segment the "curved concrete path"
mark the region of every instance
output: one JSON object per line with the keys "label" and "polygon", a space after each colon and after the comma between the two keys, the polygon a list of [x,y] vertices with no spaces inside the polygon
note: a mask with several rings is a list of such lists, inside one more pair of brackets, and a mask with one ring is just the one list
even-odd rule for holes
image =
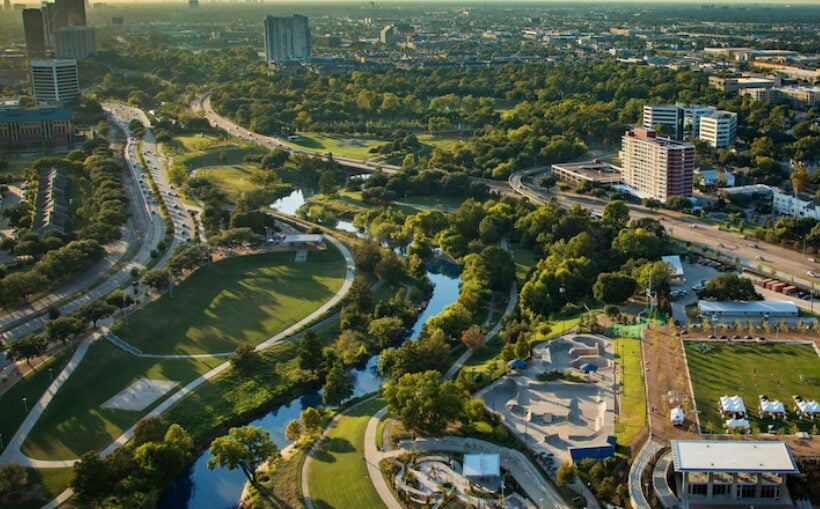
{"label": "curved concrete path", "polygon": [[641,485],[641,480],[644,472],[648,467],[654,457],[662,448],[661,444],[650,437],[644,444],[630,467],[628,478],[628,486],[631,505],[638,508],[650,507],[647,499]]}
{"label": "curved concrete path", "polygon": [[[38,468],[63,468],[72,466],[80,459],[62,460],[40,460],[31,458],[22,453],[20,447],[45,408],[65,381],[81,361],[92,340],[89,338],[83,342],[75,355],[66,367],[31,411],[0,458],[0,463],[17,462],[24,466]],[[257,345],[255,350],[262,351],[293,335],[300,329],[316,320],[342,301],[351,287],[355,273],[355,263],[351,253],[343,243],[330,236],[325,237],[341,252],[346,264],[345,278],[340,288],[334,296],[310,314],[288,328]],[[218,375],[230,367],[230,362],[226,361],[190,382],[165,400],[143,417],[158,416],[188,394],[204,383]],[[104,456],[108,455],[132,439],[136,424],[123,433],[100,453]]]}

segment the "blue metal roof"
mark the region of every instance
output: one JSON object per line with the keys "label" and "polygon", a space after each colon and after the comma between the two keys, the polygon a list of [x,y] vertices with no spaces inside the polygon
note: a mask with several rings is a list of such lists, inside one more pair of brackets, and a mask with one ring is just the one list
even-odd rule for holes
{"label": "blue metal roof", "polygon": [[73,116],[73,109],[62,107],[58,108],[52,107],[42,107],[29,109],[15,108],[0,109],[0,123],[32,122],[43,121],[66,120],[72,120]]}

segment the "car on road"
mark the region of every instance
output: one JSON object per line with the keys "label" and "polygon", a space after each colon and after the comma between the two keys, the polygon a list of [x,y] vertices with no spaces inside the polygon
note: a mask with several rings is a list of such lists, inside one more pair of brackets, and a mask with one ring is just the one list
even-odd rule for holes
{"label": "car on road", "polygon": [[811,276],[809,277],[817,278],[818,276],[816,272],[814,271],[807,271],[807,275]]}
{"label": "car on road", "polygon": [[697,224],[692,223],[688,226],[693,229],[697,228]]}
{"label": "car on road", "polygon": [[759,248],[759,245],[756,243],[749,243],[748,246],[755,249]]}

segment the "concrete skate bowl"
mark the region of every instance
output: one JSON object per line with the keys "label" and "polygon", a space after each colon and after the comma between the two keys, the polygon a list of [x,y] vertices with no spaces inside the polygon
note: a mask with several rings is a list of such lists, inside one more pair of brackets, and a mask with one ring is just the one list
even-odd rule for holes
{"label": "concrete skate bowl", "polygon": [[601,369],[611,367],[612,361],[605,357],[606,353],[607,339],[584,335],[563,336],[550,342],[545,346],[549,351],[542,354],[542,358],[548,359],[545,365],[552,369],[563,371],[569,368],[579,369],[581,365],[587,363],[594,364]]}

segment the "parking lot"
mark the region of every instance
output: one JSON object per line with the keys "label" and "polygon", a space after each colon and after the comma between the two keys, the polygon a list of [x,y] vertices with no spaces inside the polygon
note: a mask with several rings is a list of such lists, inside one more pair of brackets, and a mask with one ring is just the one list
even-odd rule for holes
{"label": "parking lot", "polygon": [[696,303],[698,299],[696,291],[692,288],[698,288],[703,282],[713,278],[721,273],[716,267],[717,263],[702,258],[700,263],[695,263],[687,262],[683,263],[684,273],[684,283],[681,287],[675,286],[673,290],[678,289],[682,290],[686,293],[682,297],[672,301],[671,303],[673,318],[681,324],[686,324],[688,320],[686,315],[685,306]]}

